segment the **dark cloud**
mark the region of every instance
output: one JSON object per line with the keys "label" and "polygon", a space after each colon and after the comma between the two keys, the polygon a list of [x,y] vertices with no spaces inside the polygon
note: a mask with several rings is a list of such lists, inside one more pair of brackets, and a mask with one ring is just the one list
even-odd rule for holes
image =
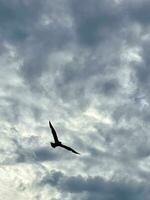
{"label": "dark cloud", "polygon": [[50,151],[50,147],[48,148],[40,148],[36,149],[33,151],[35,156],[35,160],[38,161],[43,162],[41,161],[45,161],[56,160],[58,156]]}
{"label": "dark cloud", "polygon": [[[25,79],[26,80],[28,80],[31,85],[31,86],[36,87],[36,84],[40,85],[38,81],[37,83],[36,80],[40,81],[39,80],[39,79],[44,72],[50,73],[49,74],[50,79],[53,79],[53,75],[51,73],[48,69],[49,67],[48,62],[48,58],[52,52],[53,52],[59,49],[60,50],[66,46],[69,42],[71,38],[71,35],[69,31],[66,27],[62,27],[62,25],[57,24],[56,25],[54,21],[49,28],[41,31],[41,29],[44,29],[44,27],[39,27],[39,31],[35,32],[34,39],[35,41],[27,47],[24,57],[23,56],[24,61],[23,65],[21,67],[21,73]],[[31,47],[30,48],[30,49],[27,48]],[[34,83],[35,80],[35,85]]]}
{"label": "dark cloud", "polygon": [[41,185],[45,184],[49,184],[54,187],[54,186],[61,190],[63,192],[65,192],[85,194],[82,198],[82,194],[80,199],[83,199],[89,200],[94,198],[95,199],[108,199],[112,200],[121,199],[128,199],[130,200],[137,199],[141,200],[143,197],[145,200],[149,198],[148,197],[150,192],[149,190],[149,186],[144,183],[145,182],[139,183],[134,180],[129,181],[127,177],[123,179],[121,177],[118,179],[106,180],[100,176],[92,177],[72,176],[69,177],[62,173],[53,171],[50,175],[48,179],[41,181]]}
{"label": "dark cloud", "polygon": [[[50,4],[46,0],[44,4],[39,1],[35,1],[33,0],[29,2],[21,1],[12,1],[14,2],[1,1],[0,6],[1,10],[0,15],[1,29],[1,33],[0,37],[2,42],[5,41],[10,44],[16,47],[17,53],[19,55],[19,59],[22,59],[23,63],[20,68],[20,72],[24,79],[34,88],[38,88],[40,85],[36,80],[40,78],[43,73],[48,70],[48,56],[57,49],[61,50],[65,46],[71,41],[72,37],[72,31],[64,24],[63,24],[63,20],[60,20],[62,23],[59,22],[59,17],[54,15],[53,9],[55,5]],[[44,21],[43,16],[45,16],[51,21],[50,25],[44,25]],[[39,86],[35,85],[39,84]]]}
{"label": "dark cloud", "polygon": [[18,42],[24,42],[30,35],[32,31],[36,24],[35,22],[38,22],[41,10],[42,10],[43,6],[40,1],[36,1],[32,0],[29,4],[29,2],[21,1],[13,1],[11,2],[2,0],[0,3],[0,11],[1,33],[1,37],[2,37],[9,42],[15,43]]}
{"label": "dark cloud", "polygon": [[113,32],[117,33],[116,29],[119,30],[119,28],[123,20],[123,14],[121,8],[116,4],[112,1],[113,2],[104,1],[100,1],[100,2],[96,0],[92,1],[91,0],[85,1],[76,1],[72,0],[71,3],[72,12],[75,23],[75,27],[77,34],[80,43],[86,46],[96,46],[101,42],[106,39],[110,39],[112,37],[113,33]]}
{"label": "dark cloud", "polygon": [[129,18],[130,16],[132,20],[134,20],[144,27],[145,25],[149,25],[150,21],[150,8],[149,10],[150,2],[147,0],[141,1],[137,0],[137,1],[132,0],[134,1],[129,2],[131,1],[126,1],[125,3],[127,6],[127,11],[129,14]]}
{"label": "dark cloud", "polygon": [[112,96],[116,94],[120,87],[118,80],[112,80],[106,81],[105,79],[103,83],[100,83],[102,82],[98,80],[96,84],[94,85],[94,89],[96,93],[99,92],[104,95],[108,96]]}

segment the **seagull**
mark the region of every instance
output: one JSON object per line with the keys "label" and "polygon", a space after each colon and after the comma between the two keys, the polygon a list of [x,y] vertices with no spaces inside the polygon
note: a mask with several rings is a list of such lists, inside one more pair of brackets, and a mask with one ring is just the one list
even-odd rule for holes
{"label": "seagull", "polygon": [[55,130],[50,121],[49,120],[49,125],[53,136],[54,138],[55,143],[52,142],[50,143],[53,148],[55,148],[59,146],[68,150],[71,151],[76,154],[81,154],[75,151],[75,150],[70,147],[67,146],[63,144],[59,141]]}

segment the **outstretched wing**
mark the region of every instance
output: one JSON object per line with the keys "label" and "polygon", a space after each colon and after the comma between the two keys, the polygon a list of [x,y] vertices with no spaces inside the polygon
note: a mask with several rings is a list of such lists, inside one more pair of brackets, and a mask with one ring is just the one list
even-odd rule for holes
{"label": "outstretched wing", "polygon": [[56,132],[52,125],[50,121],[49,120],[49,125],[54,138],[55,143],[59,142]]}
{"label": "outstretched wing", "polygon": [[62,144],[60,146],[70,151],[71,151],[76,154],[81,154],[77,152],[73,149],[72,148]]}

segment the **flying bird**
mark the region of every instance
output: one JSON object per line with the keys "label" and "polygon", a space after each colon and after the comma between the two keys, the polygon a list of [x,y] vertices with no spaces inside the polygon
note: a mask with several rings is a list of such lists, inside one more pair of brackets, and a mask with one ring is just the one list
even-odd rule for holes
{"label": "flying bird", "polygon": [[51,142],[51,146],[54,148],[58,147],[58,146],[66,149],[70,151],[71,151],[76,154],[81,154],[77,152],[73,149],[72,148],[65,145],[60,142],[57,136],[57,134],[55,130],[50,121],[49,120],[49,125],[54,139],[55,143]]}

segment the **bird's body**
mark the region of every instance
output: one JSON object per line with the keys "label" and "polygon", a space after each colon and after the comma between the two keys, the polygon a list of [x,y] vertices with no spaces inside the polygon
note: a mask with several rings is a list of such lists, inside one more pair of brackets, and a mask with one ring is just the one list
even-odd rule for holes
{"label": "bird's body", "polygon": [[50,121],[49,120],[49,125],[54,138],[54,142],[55,143],[51,142],[51,146],[54,148],[58,147],[58,146],[66,149],[73,152],[74,153],[79,154],[79,153],[75,151],[75,150],[70,147],[67,146],[63,144],[59,141],[55,130],[52,125]]}
{"label": "bird's body", "polygon": [[54,148],[56,148],[56,147],[61,145],[61,142],[55,143],[51,142],[51,146]]}

